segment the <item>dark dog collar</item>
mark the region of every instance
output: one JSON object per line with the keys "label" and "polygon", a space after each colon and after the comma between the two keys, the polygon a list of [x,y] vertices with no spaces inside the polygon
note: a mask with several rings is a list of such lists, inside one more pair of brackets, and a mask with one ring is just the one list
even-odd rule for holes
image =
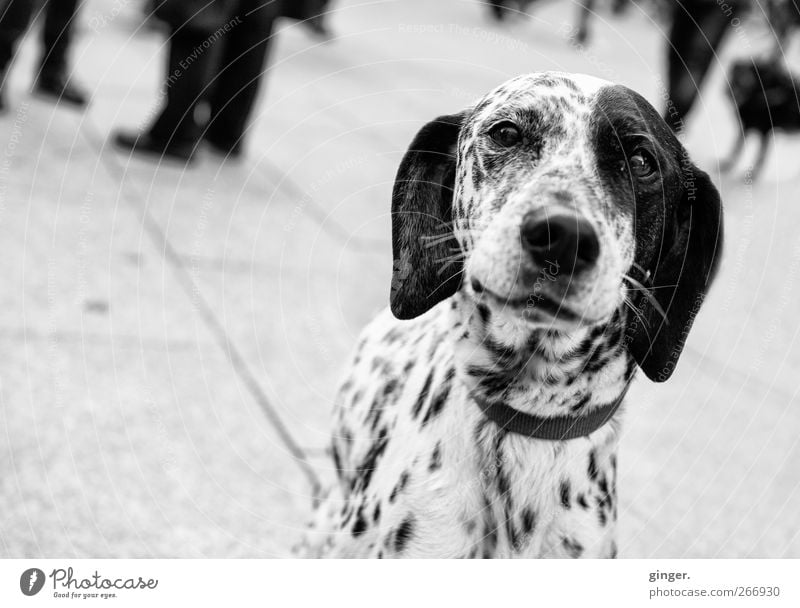
{"label": "dark dog collar", "polygon": [[614,415],[624,399],[632,382],[629,378],[622,392],[616,400],[608,404],[597,407],[587,414],[583,415],[570,415],[551,417],[541,417],[519,411],[503,403],[491,403],[479,397],[471,396],[486,417],[499,426],[502,430],[532,438],[555,441],[573,439],[587,436],[607,423]]}

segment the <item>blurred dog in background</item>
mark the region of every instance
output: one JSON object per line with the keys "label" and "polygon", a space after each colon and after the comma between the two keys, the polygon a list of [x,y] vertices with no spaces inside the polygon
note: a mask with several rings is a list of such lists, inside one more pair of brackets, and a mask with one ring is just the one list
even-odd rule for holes
{"label": "blurred dog in background", "polygon": [[776,129],[791,132],[800,130],[800,106],[798,100],[800,80],[788,70],[782,62],[771,59],[748,59],[737,60],[731,67],[728,78],[729,92],[740,121],[740,128],[731,155],[720,165],[723,170],[731,170],[739,159],[748,132],[757,132],[761,139],[760,149],[752,168],[751,177],[755,179],[763,167],[772,133]]}
{"label": "blurred dog in background", "polygon": [[[532,4],[540,2],[540,0],[487,0],[491,15],[498,21],[503,21],[512,16],[525,14]],[[587,42],[589,35],[589,27],[591,19],[597,9],[597,0],[584,0],[579,3],[579,10],[575,28],[575,40],[580,43]],[[610,0],[613,14],[618,15],[623,13],[632,0]]]}
{"label": "blurred dog in background", "polygon": [[531,4],[539,0],[486,0],[489,7],[490,13],[497,21],[503,21],[514,13],[524,14]]}
{"label": "blurred dog in background", "polygon": [[[593,16],[599,11],[604,9],[606,5],[610,5],[611,13],[615,16],[621,16],[634,3],[644,5],[644,9],[660,22],[668,12],[668,0],[601,0],[600,4],[605,6],[598,6],[597,0],[582,0],[577,3],[579,8],[575,26],[575,41],[582,44],[588,41],[590,34],[590,24]],[[525,14],[531,5],[541,2],[541,0],[486,0],[491,14],[498,21],[504,21],[515,14],[519,15]]]}
{"label": "blurred dog in background", "polygon": [[[577,28],[576,41],[582,44],[588,41],[589,35],[589,26],[590,20],[596,8],[596,0],[582,0],[577,23]],[[613,15],[620,15],[624,13],[631,1],[632,0],[612,0],[611,5]]]}
{"label": "blurred dog in background", "polygon": [[763,4],[764,15],[766,16],[769,26],[775,38],[775,54],[780,55],[789,41],[790,35],[800,27],[800,2],[797,0],[767,0]]}

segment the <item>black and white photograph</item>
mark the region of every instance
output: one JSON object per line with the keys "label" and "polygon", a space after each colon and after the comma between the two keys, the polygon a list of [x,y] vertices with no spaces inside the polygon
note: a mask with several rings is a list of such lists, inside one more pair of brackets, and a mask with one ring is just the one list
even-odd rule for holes
{"label": "black and white photograph", "polygon": [[[639,564],[640,560],[800,558],[800,3],[791,0],[0,0],[0,478],[0,557],[16,561],[9,584],[20,606],[41,586],[51,598],[104,584],[93,566],[80,576],[70,560],[143,560],[124,577],[137,579],[153,558],[246,558],[307,564],[320,558],[614,558]],[[651,581],[682,582],[653,564]]]}

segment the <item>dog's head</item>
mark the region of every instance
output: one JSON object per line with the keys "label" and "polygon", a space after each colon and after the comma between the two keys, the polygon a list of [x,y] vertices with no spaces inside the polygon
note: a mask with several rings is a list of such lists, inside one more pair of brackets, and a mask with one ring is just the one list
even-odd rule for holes
{"label": "dog's head", "polygon": [[728,73],[728,82],[730,94],[735,104],[739,106],[751,99],[754,94],[760,89],[760,81],[758,69],[752,61],[740,60],[733,63]]}
{"label": "dog's head", "polygon": [[497,314],[531,326],[566,332],[579,327],[604,325],[624,309],[628,349],[650,379],[661,381],[669,376],[717,266],[722,240],[722,212],[719,197],[707,174],[697,169],[657,111],[634,91],[593,78],[556,73],[541,73],[518,77],[498,87],[466,112],[436,119],[421,128],[400,165],[393,194],[393,246],[395,262],[390,309],[398,319],[415,318],[460,289]]}
{"label": "dog's head", "polygon": [[[796,108],[796,85],[792,75],[782,63],[765,59],[748,59],[736,60],[731,66],[728,72],[728,91],[735,105],[739,107],[754,101],[764,107],[777,107],[782,104],[789,102]],[[766,114],[763,119],[771,119]]]}

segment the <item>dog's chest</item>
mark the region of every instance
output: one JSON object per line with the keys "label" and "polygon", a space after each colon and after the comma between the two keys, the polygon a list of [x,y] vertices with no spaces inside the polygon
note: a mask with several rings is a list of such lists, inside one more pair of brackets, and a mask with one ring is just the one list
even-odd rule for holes
{"label": "dog's chest", "polygon": [[[377,473],[372,492],[361,496],[366,513],[380,507],[383,519],[366,543],[379,556],[490,558],[531,557],[586,557],[614,555],[613,538],[615,518],[615,430],[601,430],[596,438],[566,443],[537,441],[500,431],[454,394],[443,415],[427,428],[428,435],[407,434],[401,424],[393,449],[387,450],[387,460]],[[412,531],[398,544],[398,531]]]}
{"label": "dog's chest", "polygon": [[347,498],[341,529],[349,532],[355,555],[395,556],[510,557],[608,555],[614,519],[612,457],[615,432],[612,428],[593,434],[592,438],[566,442],[540,441],[503,432],[485,419],[471,397],[454,359],[454,342],[459,334],[450,315],[430,316],[425,325],[413,325],[414,331],[397,332],[394,322],[368,332],[376,339],[361,346],[353,379],[345,383],[335,447]]}
{"label": "dog's chest", "polygon": [[616,433],[612,428],[602,430],[591,438],[567,442],[540,441],[504,432],[487,422],[481,431],[482,441],[477,446],[482,507],[481,517],[485,531],[479,539],[480,555],[491,557],[558,557],[606,556],[612,553],[615,512],[615,465]]}

